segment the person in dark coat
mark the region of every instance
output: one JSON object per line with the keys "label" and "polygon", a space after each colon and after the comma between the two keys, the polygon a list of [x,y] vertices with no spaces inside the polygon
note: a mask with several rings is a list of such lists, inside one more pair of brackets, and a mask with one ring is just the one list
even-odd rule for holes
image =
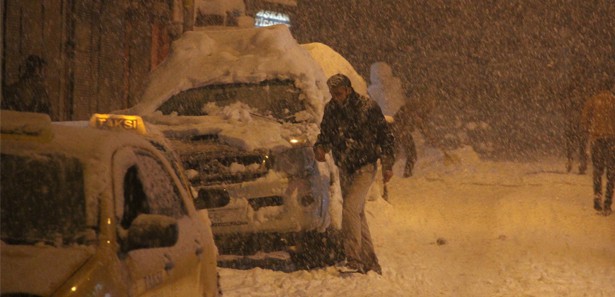
{"label": "person in dark coat", "polygon": [[331,152],[335,163],[339,170],[343,200],[342,221],[342,239],[346,261],[343,269],[365,273],[371,270],[381,274],[381,268],[375,253],[365,214],[365,205],[369,190],[375,179],[378,158],[381,162],[384,183],[389,181],[393,174],[392,168],[394,161],[394,138],[380,108],[376,102],[355,92],[348,77],[341,74],[335,74],[326,81],[333,99],[326,104],[318,138],[314,146],[315,157],[317,161],[324,162],[326,153]]}
{"label": "person in dark coat", "polygon": [[588,154],[586,149],[587,145],[587,133],[580,127],[579,122],[574,120],[569,121],[565,134],[566,144],[566,154],[567,158],[566,169],[567,172],[571,172],[572,170],[574,160],[576,155],[578,155],[579,162],[578,171],[579,174],[585,174],[587,167]]}
{"label": "person in dark coat", "polygon": [[50,101],[45,80],[46,61],[41,57],[34,55],[29,55],[22,66],[24,73],[20,76],[19,80],[15,83],[6,87],[4,98],[2,102],[2,109],[18,111],[45,113],[51,115],[51,108]]}
{"label": "person in dark coat", "polygon": [[406,101],[393,116],[392,130],[395,137],[398,158],[405,156],[406,160],[404,167],[403,177],[409,177],[413,175],[413,169],[417,159],[417,152],[415,143],[412,134],[416,131],[420,132],[428,144],[437,147],[443,152],[446,152],[441,146],[439,141],[429,132],[428,125],[432,111],[435,107],[435,101],[434,97],[435,91],[432,87],[427,92],[420,96],[414,97]]}
{"label": "person in dark coat", "polygon": [[569,113],[568,116],[568,120],[565,132],[566,155],[567,159],[566,166],[566,171],[571,173],[575,156],[577,156],[579,161],[578,172],[580,174],[585,174],[587,168],[588,156],[587,147],[588,137],[586,129],[583,128],[581,124],[581,111],[583,108],[583,104],[582,100],[571,100],[567,107]]}
{"label": "person in dark coat", "polygon": [[[602,211],[604,215],[610,215],[612,212],[611,205],[612,205],[615,182],[615,95],[610,91],[602,91],[589,99],[585,104],[582,114],[582,125],[589,135],[590,140],[593,175],[594,209],[598,211]],[[602,177],[606,171],[606,189],[604,205],[602,201]]]}

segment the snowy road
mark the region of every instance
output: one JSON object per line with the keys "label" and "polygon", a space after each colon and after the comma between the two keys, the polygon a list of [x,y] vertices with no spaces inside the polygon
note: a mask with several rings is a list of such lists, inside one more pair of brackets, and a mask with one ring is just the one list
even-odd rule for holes
{"label": "snowy road", "polygon": [[390,204],[381,199],[367,203],[368,220],[383,270],[383,276],[372,273],[341,278],[334,268],[286,273],[263,269],[239,270],[220,268],[221,279],[224,296],[543,296],[615,296],[615,215],[608,217],[598,215],[591,207],[591,179],[589,175],[565,174],[561,172],[563,163],[525,165],[521,164],[483,162],[467,158],[461,167],[419,167],[415,176],[409,179],[394,178],[389,185]]}

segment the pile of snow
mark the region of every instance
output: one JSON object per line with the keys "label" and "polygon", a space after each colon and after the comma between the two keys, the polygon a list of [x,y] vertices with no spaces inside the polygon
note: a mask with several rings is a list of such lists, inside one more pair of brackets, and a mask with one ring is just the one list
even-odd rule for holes
{"label": "pile of snow", "polygon": [[391,67],[386,62],[378,62],[371,65],[370,70],[370,83],[368,90],[370,97],[378,103],[385,115],[389,116],[393,116],[401,106],[406,103],[403,86],[402,86],[400,78],[393,75]]}
{"label": "pile of snow", "polygon": [[[352,65],[341,55],[327,45],[320,43],[301,44],[301,46],[306,49],[315,60],[319,62],[327,78],[339,73],[343,73],[350,78],[353,87],[357,93],[367,95],[368,91],[366,82],[356,71]],[[328,99],[331,96],[327,96]]]}

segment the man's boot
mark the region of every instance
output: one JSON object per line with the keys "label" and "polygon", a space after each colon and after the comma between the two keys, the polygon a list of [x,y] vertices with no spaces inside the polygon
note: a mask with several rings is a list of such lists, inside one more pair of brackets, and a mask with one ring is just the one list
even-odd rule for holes
{"label": "man's boot", "polygon": [[595,193],[594,204],[594,209],[598,211],[602,211],[602,202],[601,195],[602,194],[598,193],[596,195]]}

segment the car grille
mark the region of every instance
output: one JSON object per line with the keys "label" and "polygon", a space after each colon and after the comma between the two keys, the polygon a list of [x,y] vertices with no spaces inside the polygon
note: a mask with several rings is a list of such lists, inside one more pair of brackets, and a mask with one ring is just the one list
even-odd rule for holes
{"label": "car grille", "polygon": [[177,139],[171,138],[173,145],[180,155],[184,168],[198,171],[199,177],[192,180],[192,186],[199,187],[221,184],[237,183],[254,180],[266,175],[271,166],[271,161],[267,150],[246,151],[221,143],[217,135],[213,134],[196,135],[189,138]]}
{"label": "car grille", "polygon": [[266,155],[257,154],[251,155],[229,156],[217,156],[205,153],[201,153],[183,157],[182,158],[185,168],[198,171],[200,178],[193,182],[193,186],[203,186],[224,183],[235,183],[253,180],[266,175],[269,168],[268,159]]}
{"label": "car grille", "polygon": [[195,201],[195,207],[198,209],[207,209],[223,207],[227,205],[230,201],[230,197],[227,191],[223,189],[202,188],[198,191],[198,195]]}
{"label": "car grille", "polygon": [[249,198],[248,201],[249,205],[256,211],[263,207],[274,206],[281,206],[285,203],[283,197],[279,196],[266,196],[268,197]]}
{"label": "car grille", "polygon": [[[198,209],[209,209],[225,207],[230,203],[230,195],[226,190],[214,188],[203,188],[198,191],[198,195],[195,201],[195,207]],[[256,211],[263,207],[276,206],[282,206],[284,203],[284,198],[281,196],[268,196],[264,197],[247,198],[247,201],[251,208]]]}

